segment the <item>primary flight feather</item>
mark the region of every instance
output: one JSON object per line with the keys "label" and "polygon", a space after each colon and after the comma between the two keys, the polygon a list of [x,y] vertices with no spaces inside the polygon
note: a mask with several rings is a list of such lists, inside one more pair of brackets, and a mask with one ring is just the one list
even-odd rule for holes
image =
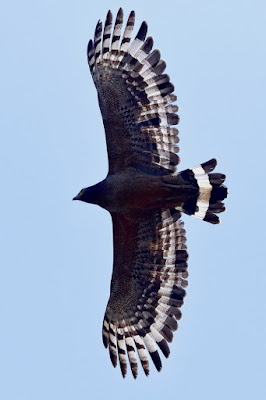
{"label": "primary flight feather", "polygon": [[153,37],[147,37],[147,23],[143,21],[135,38],[131,41],[136,13],[131,12],[123,30],[123,12],[120,7],[112,29],[112,13],[108,12],[104,26],[99,21],[96,27],[94,39],[88,43],[88,63],[96,87],[106,135],[109,165],[109,171],[105,180],[91,187],[82,190],[74,199],[100,205],[111,213],[113,226],[114,257],[110,296],[103,321],[103,344],[108,347],[112,363],[115,367],[118,361],[124,378],[126,374],[128,361],[135,379],[138,372],[138,357],[145,373],[149,374],[149,354],[158,372],[162,366],[158,349],[168,358],[170,352],[168,344],[173,338],[173,333],[177,328],[187,284],[187,251],[185,233],[180,217],[184,213],[214,224],[219,223],[217,214],[225,210],[222,200],[227,197],[227,189],[222,185],[226,175],[210,172],[217,166],[214,159],[190,169],[177,173],[178,158],[178,130],[172,126],[178,124],[176,98],[173,85],[165,72],[166,64],[161,58],[159,50],[153,50]]}

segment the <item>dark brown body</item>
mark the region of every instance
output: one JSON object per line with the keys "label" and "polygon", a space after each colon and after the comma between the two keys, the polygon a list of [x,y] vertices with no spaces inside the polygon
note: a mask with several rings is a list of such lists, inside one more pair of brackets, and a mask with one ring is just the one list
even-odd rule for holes
{"label": "dark brown body", "polygon": [[97,204],[112,213],[127,213],[131,211],[136,211],[156,209],[164,207],[176,207],[181,206],[186,201],[198,195],[198,188],[191,183],[186,181],[179,175],[169,175],[163,176],[140,173],[133,168],[129,168],[115,175],[109,174],[105,180],[91,187],[82,190],[75,199],[84,201],[90,203]]}

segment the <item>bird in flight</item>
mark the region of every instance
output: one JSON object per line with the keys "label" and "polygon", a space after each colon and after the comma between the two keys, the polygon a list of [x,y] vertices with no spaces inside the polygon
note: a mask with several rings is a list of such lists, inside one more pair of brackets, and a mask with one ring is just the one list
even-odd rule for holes
{"label": "bird in flight", "polygon": [[113,367],[119,362],[123,378],[126,374],[128,362],[135,379],[138,373],[137,354],[145,374],[149,374],[149,354],[158,372],[162,367],[159,348],[166,358],[170,355],[169,345],[178,326],[187,284],[187,261],[188,257],[184,225],[180,218],[184,213],[213,224],[220,223],[217,214],[225,210],[222,200],[227,197],[227,190],[223,183],[226,175],[212,172],[216,165],[215,159],[178,173],[178,131],[174,126],[179,122],[174,87],[168,75],[164,73],[166,65],[157,49],[153,50],[153,38],[147,35],[147,23],[143,21],[135,38],[131,40],[136,14],[131,12],[123,30],[123,11],[120,7],[112,29],[112,12],[108,12],[104,25],[99,21],[96,27],[94,39],[89,41],[87,54],[90,70],[96,88],[106,136],[109,170],[106,179],[95,185],[81,190],[74,199],[98,205],[109,211],[112,217],[114,258],[110,295],[103,322],[103,344],[109,351]]}

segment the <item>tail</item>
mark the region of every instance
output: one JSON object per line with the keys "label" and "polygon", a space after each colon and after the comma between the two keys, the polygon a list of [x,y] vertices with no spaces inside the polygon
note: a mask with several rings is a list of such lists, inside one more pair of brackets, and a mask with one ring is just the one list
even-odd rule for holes
{"label": "tail", "polygon": [[182,211],[187,214],[208,222],[213,224],[217,224],[220,222],[219,218],[216,214],[224,211],[225,207],[222,202],[227,196],[227,188],[221,184],[225,181],[225,175],[218,173],[209,173],[214,169],[217,164],[216,158],[187,170],[182,171],[180,174],[182,178],[198,186],[199,192],[197,196],[185,202],[180,209]]}

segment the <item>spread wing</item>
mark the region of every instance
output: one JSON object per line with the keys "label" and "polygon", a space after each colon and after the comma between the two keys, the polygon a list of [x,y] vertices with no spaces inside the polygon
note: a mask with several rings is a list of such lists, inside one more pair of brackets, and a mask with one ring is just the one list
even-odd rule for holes
{"label": "spread wing", "polygon": [[117,363],[117,353],[123,377],[127,371],[127,356],[134,377],[136,378],[138,369],[136,353],[137,352],[146,376],[149,374],[149,364],[147,351],[151,357],[157,370],[161,370],[161,362],[158,350],[158,346],[167,358],[170,352],[167,342],[172,342],[173,333],[177,328],[177,320],[181,318],[180,308],[183,303],[187,281],[187,258],[185,232],[183,224],[180,220],[180,212],[173,209],[159,209],[138,214],[118,215],[112,214],[114,241],[114,263],[110,296],[103,323],[103,340],[105,347],[109,347],[111,361],[115,367]]}
{"label": "spread wing", "polygon": [[98,93],[99,103],[105,128],[109,163],[109,173],[116,173],[127,167],[132,167],[144,172],[155,174],[165,174],[174,172],[179,161],[177,154],[178,130],[170,125],[176,125],[179,119],[176,113],[178,107],[172,103],[176,100],[176,96],[172,94],[175,87],[170,83],[169,76],[163,73],[166,66],[165,62],[160,58],[160,53],[157,49],[152,51],[153,43],[152,37],[146,37],[147,31],[147,23],[143,22],[134,40],[130,43],[135,17],[134,11],[131,12],[122,37],[123,10],[119,9],[112,32],[112,15],[110,10],[107,15],[104,28],[102,33],[102,23],[99,21],[96,27],[94,41],[90,41],[88,45],[88,61],[93,79]]}

